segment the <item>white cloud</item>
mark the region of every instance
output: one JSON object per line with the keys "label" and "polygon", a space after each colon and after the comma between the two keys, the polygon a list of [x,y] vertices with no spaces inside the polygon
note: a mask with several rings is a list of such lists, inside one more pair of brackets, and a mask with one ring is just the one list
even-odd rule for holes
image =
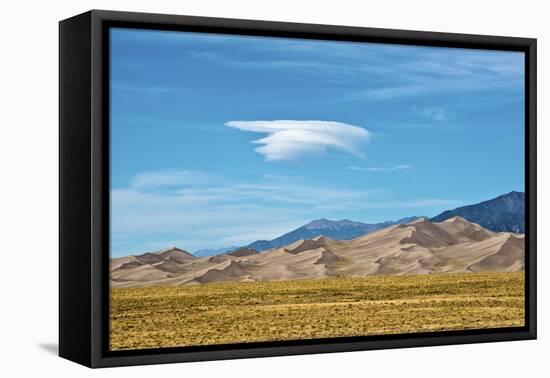
{"label": "white cloud", "polygon": [[356,171],[377,172],[386,172],[401,171],[410,169],[413,166],[406,164],[398,164],[400,165],[396,165],[384,167],[362,167],[352,166],[348,167],[348,169]]}
{"label": "white cloud", "polygon": [[266,161],[287,160],[295,160],[303,157],[322,154],[328,149],[336,149],[358,157],[363,158],[362,145],[369,140],[370,134],[365,128],[338,122],[321,121],[276,120],[272,121],[232,121],[225,123],[226,126],[245,131],[269,134],[265,137],[252,142],[263,145],[254,150],[264,156]]}

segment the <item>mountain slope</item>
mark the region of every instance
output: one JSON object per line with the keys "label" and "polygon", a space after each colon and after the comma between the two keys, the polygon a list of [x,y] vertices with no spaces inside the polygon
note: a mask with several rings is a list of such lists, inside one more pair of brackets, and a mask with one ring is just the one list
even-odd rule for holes
{"label": "mountain slope", "polygon": [[274,248],[278,248],[289,244],[299,240],[312,239],[318,236],[323,235],[333,239],[342,240],[350,240],[355,238],[392,225],[409,222],[420,217],[408,217],[396,221],[392,221],[370,224],[348,220],[333,221],[326,219],[319,219],[311,222],[288,233],[271,240],[259,240],[247,245],[257,251],[263,251]]}
{"label": "mountain slope", "polygon": [[453,210],[447,210],[429,220],[435,222],[440,222],[455,216],[459,216],[471,222],[479,224],[485,228],[495,232],[504,232],[525,233],[525,193],[513,191],[490,200],[471,205],[460,207]]}
{"label": "mountain slope", "polygon": [[169,250],[111,260],[111,286],[116,287],[132,287],[162,285],[203,284],[214,282],[234,282],[309,279],[338,276],[359,277],[374,275],[401,275],[497,271],[524,271],[524,236],[506,232],[495,233],[456,215],[442,222],[431,222],[423,218],[409,223],[390,226],[351,240],[334,240],[325,236],[308,239],[301,239],[287,245],[260,253],[250,249],[242,249],[230,254],[199,258],[190,257],[181,250]]}
{"label": "mountain slope", "polygon": [[230,251],[238,249],[238,247],[234,246],[230,246],[232,247],[227,247],[212,249],[203,249],[192,252],[194,256],[197,257],[213,256],[226,253]]}

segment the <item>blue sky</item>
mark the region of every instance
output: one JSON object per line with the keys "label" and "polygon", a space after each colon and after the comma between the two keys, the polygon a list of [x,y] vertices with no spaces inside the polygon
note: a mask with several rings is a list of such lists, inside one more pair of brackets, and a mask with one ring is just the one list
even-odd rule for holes
{"label": "blue sky", "polygon": [[433,216],[444,210],[489,199],[512,190],[524,191],[524,53],[341,42],[123,29],[111,30],[111,254],[117,257],[176,245],[189,251],[247,244],[258,239],[271,239],[317,218],[377,222],[415,215]]}

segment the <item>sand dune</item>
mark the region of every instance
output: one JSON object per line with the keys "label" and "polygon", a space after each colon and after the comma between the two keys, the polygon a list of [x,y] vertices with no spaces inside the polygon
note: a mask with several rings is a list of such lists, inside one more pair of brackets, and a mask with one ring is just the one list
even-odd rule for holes
{"label": "sand dune", "polygon": [[319,238],[314,238],[316,239],[308,240],[301,240],[299,241],[297,246],[289,248],[284,248],[284,251],[293,254],[297,254],[306,251],[308,251],[324,247],[326,244],[326,238],[323,239]]}
{"label": "sand dune", "polygon": [[243,247],[235,250],[227,254],[229,255],[237,257],[243,257],[257,254],[259,252],[249,247]]}
{"label": "sand dune", "polygon": [[300,240],[283,247],[259,253],[249,248],[242,248],[227,254],[211,257],[197,258],[183,250],[176,248],[134,256],[111,259],[111,286],[116,287],[195,284],[218,282],[288,280],[337,276],[359,277],[371,275],[407,275],[464,272],[503,271],[522,271],[524,267],[524,235],[504,232],[495,233],[459,217],[454,217],[435,224],[423,218],[410,223],[388,227],[352,240],[335,240],[322,236],[309,240]]}
{"label": "sand dune", "polygon": [[246,267],[243,263],[233,260],[228,260],[228,264],[221,268],[220,267],[208,270],[205,273],[198,277],[193,279],[192,281],[200,283],[218,282],[239,281],[246,279],[248,275]]}

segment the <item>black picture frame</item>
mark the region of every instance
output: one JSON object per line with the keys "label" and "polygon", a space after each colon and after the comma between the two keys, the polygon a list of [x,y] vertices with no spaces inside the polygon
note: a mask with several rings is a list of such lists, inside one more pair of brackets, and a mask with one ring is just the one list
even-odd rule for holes
{"label": "black picture frame", "polygon": [[[321,25],[153,14],[93,10],[60,22],[59,83],[60,167],[59,282],[59,356],[90,367],[102,367],[289,355],[456,344],[536,339],[536,50],[536,39]],[[109,269],[109,68],[108,59],[109,49],[108,28],[120,27],[165,30],[197,31],[212,33],[368,42],[481,49],[520,51],[525,53],[525,151],[526,231],[526,325],[515,328],[339,338],[335,339],[274,342],[125,351],[108,351]]]}

